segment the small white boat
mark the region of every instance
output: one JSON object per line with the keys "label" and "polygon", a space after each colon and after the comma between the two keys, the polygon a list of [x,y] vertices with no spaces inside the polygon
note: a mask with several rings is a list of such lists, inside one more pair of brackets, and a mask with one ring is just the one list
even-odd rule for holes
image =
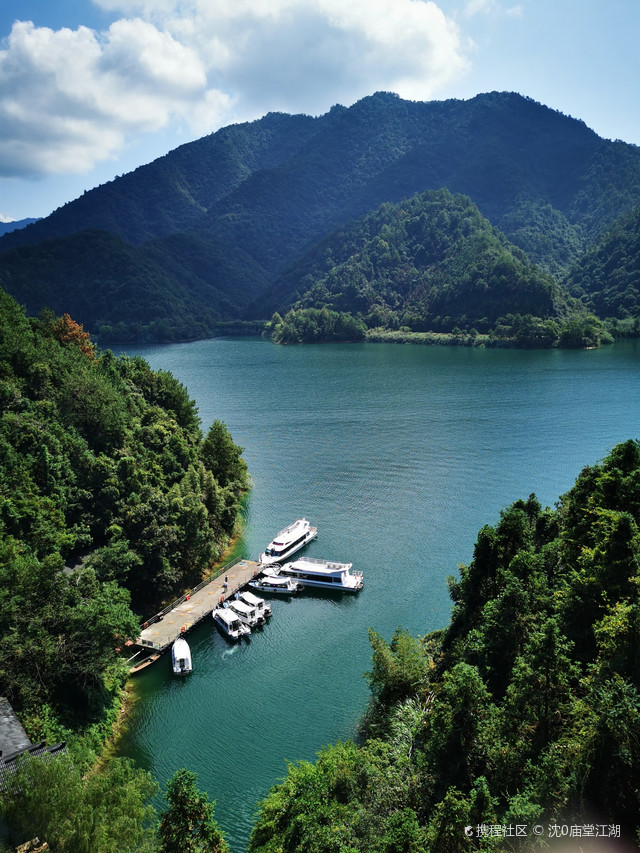
{"label": "small white boat", "polygon": [[296,594],[303,589],[302,585],[288,577],[284,577],[277,574],[277,570],[272,567],[261,576],[249,582],[249,586],[262,592],[268,593],[288,595]]}
{"label": "small white boat", "polygon": [[237,640],[250,634],[251,630],[248,626],[241,622],[237,613],[227,607],[217,607],[212,612],[213,619],[230,640]]}
{"label": "small white boat", "polygon": [[174,642],[172,648],[172,665],[174,674],[179,675],[184,675],[192,672],[192,660],[190,648],[186,640],[180,636]]}
{"label": "small white boat", "polygon": [[258,612],[257,608],[237,598],[229,600],[229,608],[233,610],[238,616],[241,622],[248,626],[252,629],[265,623],[265,617]]}
{"label": "small white boat", "polygon": [[259,557],[259,562],[264,565],[271,565],[288,558],[317,537],[317,528],[311,526],[307,518],[302,518],[280,531]]}
{"label": "small white boat", "polygon": [[356,592],[363,588],[363,571],[352,571],[352,563],[343,563],[307,557],[302,557],[282,566],[279,573],[281,577],[289,577],[308,586],[327,588],[350,592]]}
{"label": "small white boat", "polygon": [[251,606],[255,607],[259,613],[265,618],[265,620],[272,616],[272,610],[271,605],[262,598],[253,594],[253,593],[247,590],[239,592],[239,599]]}

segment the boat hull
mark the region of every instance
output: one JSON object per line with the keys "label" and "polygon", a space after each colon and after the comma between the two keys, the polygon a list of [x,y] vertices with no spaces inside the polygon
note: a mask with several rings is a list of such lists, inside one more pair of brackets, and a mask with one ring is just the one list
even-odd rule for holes
{"label": "boat hull", "polygon": [[186,641],[182,638],[178,638],[174,643],[172,649],[172,662],[173,674],[181,676],[186,675],[192,672],[192,661],[190,649]]}

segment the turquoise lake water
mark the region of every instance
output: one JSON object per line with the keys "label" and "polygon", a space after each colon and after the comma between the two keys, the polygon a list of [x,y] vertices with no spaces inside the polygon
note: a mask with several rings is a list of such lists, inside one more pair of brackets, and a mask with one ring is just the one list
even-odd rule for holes
{"label": "turquoise lake water", "polygon": [[356,597],[309,589],[297,600],[272,600],[272,622],[241,645],[230,647],[209,620],[189,634],[195,670],[186,680],[172,677],[168,656],[137,678],[131,723],[118,748],[164,783],[178,767],[196,771],[200,787],[216,800],[216,815],[235,853],[245,852],[258,802],[286,772],[286,761],[312,760],[323,745],[354,737],[369,694],[362,673],[370,667],[369,626],[388,639],[398,626],[420,635],[445,625],[451,612],[445,579],[470,559],[479,528],[496,522],[502,508],[534,491],[543,505],[553,505],[585,466],[601,460],[618,441],[640,437],[640,340],[589,351],[517,351],[377,344],[280,347],[262,340],[243,338],[129,349],[129,354],[142,354],[153,368],[171,370],[196,400],[205,431],[215,418],[223,420],[244,452],[253,482],[238,552],[254,560],[277,531],[304,514],[320,532],[304,554],[351,562],[365,573],[365,588]]}

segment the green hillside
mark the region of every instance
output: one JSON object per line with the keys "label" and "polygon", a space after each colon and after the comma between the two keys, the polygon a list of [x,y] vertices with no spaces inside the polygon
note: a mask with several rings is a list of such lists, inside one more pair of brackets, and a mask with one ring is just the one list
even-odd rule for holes
{"label": "green hillside", "polygon": [[595,313],[602,317],[609,317],[621,320],[640,318],[640,207],[616,224],[600,243],[588,251],[572,270],[563,283],[570,293],[579,298]]}
{"label": "green hillside", "polygon": [[127,639],[137,638],[140,622],[133,614],[154,606],[173,591],[193,582],[220,556],[234,530],[241,494],[247,487],[246,466],[223,424],[215,422],[203,437],[196,408],[183,386],[168,372],[153,372],[142,358],[115,358],[110,351],[100,352],[73,319],[43,313],[38,320],[28,320],[12,298],[0,291],[0,612],[0,693],[26,716],[33,713],[35,735],[48,714],[69,721],[101,719],[111,686],[127,671],[116,653]]}
{"label": "green hillside", "polygon": [[[376,853],[538,849],[562,837],[562,849],[611,850],[617,834],[634,848],[640,831],[640,669],[637,652],[640,611],[638,564],[640,557],[640,443],[631,440],[616,447],[603,463],[585,468],[555,509],[542,509],[534,494],[506,508],[495,525],[481,528],[472,560],[449,585],[454,605],[450,625],[443,631],[415,639],[399,628],[388,642],[371,629],[372,666],[366,677],[373,692],[362,744],[342,743],[323,749],[314,764],[304,761],[290,765],[285,780],[273,788],[262,804],[250,844],[251,853],[293,853],[301,850]],[[568,848],[569,826],[575,830]]]}
{"label": "green hillside", "polygon": [[[336,229],[375,210],[383,203],[395,203],[432,189],[467,194],[483,215],[546,272],[561,277],[618,219],[640,205],[640,150],[630,145],[602,140],[582,123],[516,94],[493,92],[466,101],[408,102],[388,93],[377,93],[348,108],[337,106],[318,118],[269,114],[259,121],[225,128],[88,193],[31,226],[0,238],[0,281],[34,315],[46,304],[57,313],[70,312],[93,332],[104,325],[134,339],[143,328],[159,337],[186,338],[218,320],[265,320],[270,316],[275,282],[312,247]],[[87,294],[100,290],[106,296],[99,313],[92,310],[93,301]],[[148,278],[157,283],[158,297],[149,299]],[[105,232],[112,236],[107,258],[104,254]],[[283,307],[292,297],[278,286]],[[50,263],[53,245],[57,261]],[[522,305],[515,313],[528,313]]]}
{"label": "green hillside", "polygon": [[576,310],[552,278],[533,265],[524,253],[513,245],[480,214],[476,206],[466,196],[455,196],[444,189],[424,193],[398,204],[388,204],[331,235],[279,279],[274,288],[273,308],[282,306],[286,294],[297,297],[294,309],[325,308],[361,317],[369,328],[380,326],[393,329],[405,326],[414,331],[451,331],[455,328],[488,332],[499,318],[512,314],[530,315],[542,319],[563,321]]}

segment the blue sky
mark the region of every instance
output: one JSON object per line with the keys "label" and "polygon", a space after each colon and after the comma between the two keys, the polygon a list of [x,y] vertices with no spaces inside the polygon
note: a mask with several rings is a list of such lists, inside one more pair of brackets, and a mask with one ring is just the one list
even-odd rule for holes
{"label": "blue sky", "polygon": [[258,118],[270,110],[321,115],[337,102],[347,106],[375,91],[386,90],[414,100],[464,98],[492,90],[516,91],[583,121],[601,136],[640,145],[640,0],[252,0],[0,0],[0,220],[46,215],[82,192],[230,123]]}

